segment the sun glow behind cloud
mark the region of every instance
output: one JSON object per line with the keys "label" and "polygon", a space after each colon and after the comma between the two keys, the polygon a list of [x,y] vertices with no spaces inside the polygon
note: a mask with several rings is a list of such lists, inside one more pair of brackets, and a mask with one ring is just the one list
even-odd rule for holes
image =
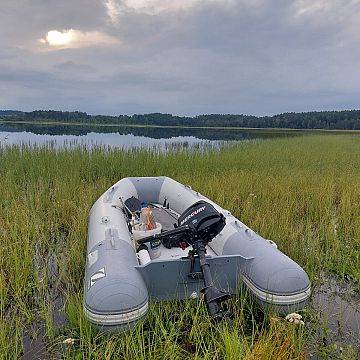
{"label": "sun glow behind cloud", "polygon": [[41,39],[42,44],[43,43],[47,43],[51,46],[65,46],[70,44],[73,38],[72,34],[73,30],[72,29],[67,31],[61,32],[56,30],[52,30],[48,32],[45,39]]}
{"label": "sun glow behind cloud", "polygon": [[60,31],[56,30],[52,30],[48,31],[45,37],[40,39],[41,43],[55,49],[79,48],[97,45],[112,45],[120,42],[119,40],[105,33],[98,31],[92,31],[84,32],[79,30],[69,29]]}

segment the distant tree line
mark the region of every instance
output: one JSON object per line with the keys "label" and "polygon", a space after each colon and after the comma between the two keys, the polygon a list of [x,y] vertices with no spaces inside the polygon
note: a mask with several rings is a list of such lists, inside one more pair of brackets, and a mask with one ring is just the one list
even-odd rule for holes
{"label": "distant tree line", "polygon": [[43,122],[47,121],[56,122],[94,124],[103,124],[126,125],[132,124],[143,125],[174,126],[224,127],[265,128],[282,128],[305,129],[335,129],[360,130],[360,110],[329,111],[294,113],[284,113],[272,116],[260,116],[221,114],[198,115],[193,117],[183,116],[175,116],[171,114],[156,113],[112,116],[98,115],[88,115],[87,113],[77,111],[73,112],[48,110],[48,111],[39,110],[30,112],[25,112],[9,110],[0,110],[0,119],[8,121],[24,121]]}

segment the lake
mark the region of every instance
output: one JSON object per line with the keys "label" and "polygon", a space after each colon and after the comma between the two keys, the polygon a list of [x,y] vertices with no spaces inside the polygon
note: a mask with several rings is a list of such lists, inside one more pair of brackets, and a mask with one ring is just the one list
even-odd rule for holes
{"label": "lake", "polygon": [[36,124],[0,123],[0,145],[7,146],[17,145],[50,146],[56,149],[82,146],[90,148],[97,147],[104,147],[128,149],[139,148],[156,148],[164,150],[176,148],[218,148],[225,143],[229,142],[289,136],[294,136],[298,133],[285,131],[271,130],[243,130],[221,129],[164,128],[148,127],[107,126],[67,125],[60,124],[48,125]]}

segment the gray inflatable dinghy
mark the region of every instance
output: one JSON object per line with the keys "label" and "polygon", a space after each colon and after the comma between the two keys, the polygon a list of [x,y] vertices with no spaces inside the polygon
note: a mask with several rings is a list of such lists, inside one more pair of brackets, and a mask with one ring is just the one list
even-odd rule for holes
{"label": "gray inflatable dinghy", "polygon": [[[91,322],[104,328],[121,328],[133,325],[147,313],[149,299],[157,301],[164,300],[194,298],[199,297],[202,288],[209,300],[208,305],[212,300],[216,306],[219,299],[236,292],[239,286],[244,285],[262,307],[270,305],[281,313],[302,309],[310,295],[310,283],[307,275],[302,268],[278,249],[274,243],[259,236],[230,213],[199,193],[167,177],[140,177],[122,179],[105,192],[95,203],[90,212],[87,248],[87,259],[84,283],[84,313]],[[131,207],[137,206],[137,202],[149,204],[157,225],[153,230],[139,230],[133,217]],[[206,224],[212,224],[213,229],[206,225],[202,234],[192,229],[205,219],[196,223],[206,206],[213,212],[206,219]],[[197,241],[179,241],[177,234],[183,229],[197,237]],[[169,238],[179,246],[170,246],[163,236],[173,233]],[[144,237],[147,246],[139,245]],[[211,284],[205,284],[208,273]],[[154,239],[163,239],[162,244]],[[199,239],[207,237],[206,242]],[[149,235],[153,236],[151,243]]]}

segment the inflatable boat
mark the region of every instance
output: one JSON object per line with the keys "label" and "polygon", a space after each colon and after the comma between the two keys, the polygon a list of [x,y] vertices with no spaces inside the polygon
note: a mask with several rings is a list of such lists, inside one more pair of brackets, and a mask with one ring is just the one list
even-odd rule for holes
{"label": "inflatable boat", "polygon": [[[204,297],[210,314],[215,317],[221,314],[222,302],[238,291],[240,286],[244,286],[262,307],[270,306],[282,314],[302,309],[310,295],[310,284],[307,274],[300,266],[280,251],[273,242],[258,235],[229,212],[196,191],[168,177],[139,177],[122,179],[106,191],[95,203],[90,212],[87,246],[87,257],[84,284],[84,313],[92,323],[105,328],[123,328],[133,325],[146,315],[149,300],[155,301]],[[154,221],[152,228],[141,226],[141,215],[149,210]]]}

